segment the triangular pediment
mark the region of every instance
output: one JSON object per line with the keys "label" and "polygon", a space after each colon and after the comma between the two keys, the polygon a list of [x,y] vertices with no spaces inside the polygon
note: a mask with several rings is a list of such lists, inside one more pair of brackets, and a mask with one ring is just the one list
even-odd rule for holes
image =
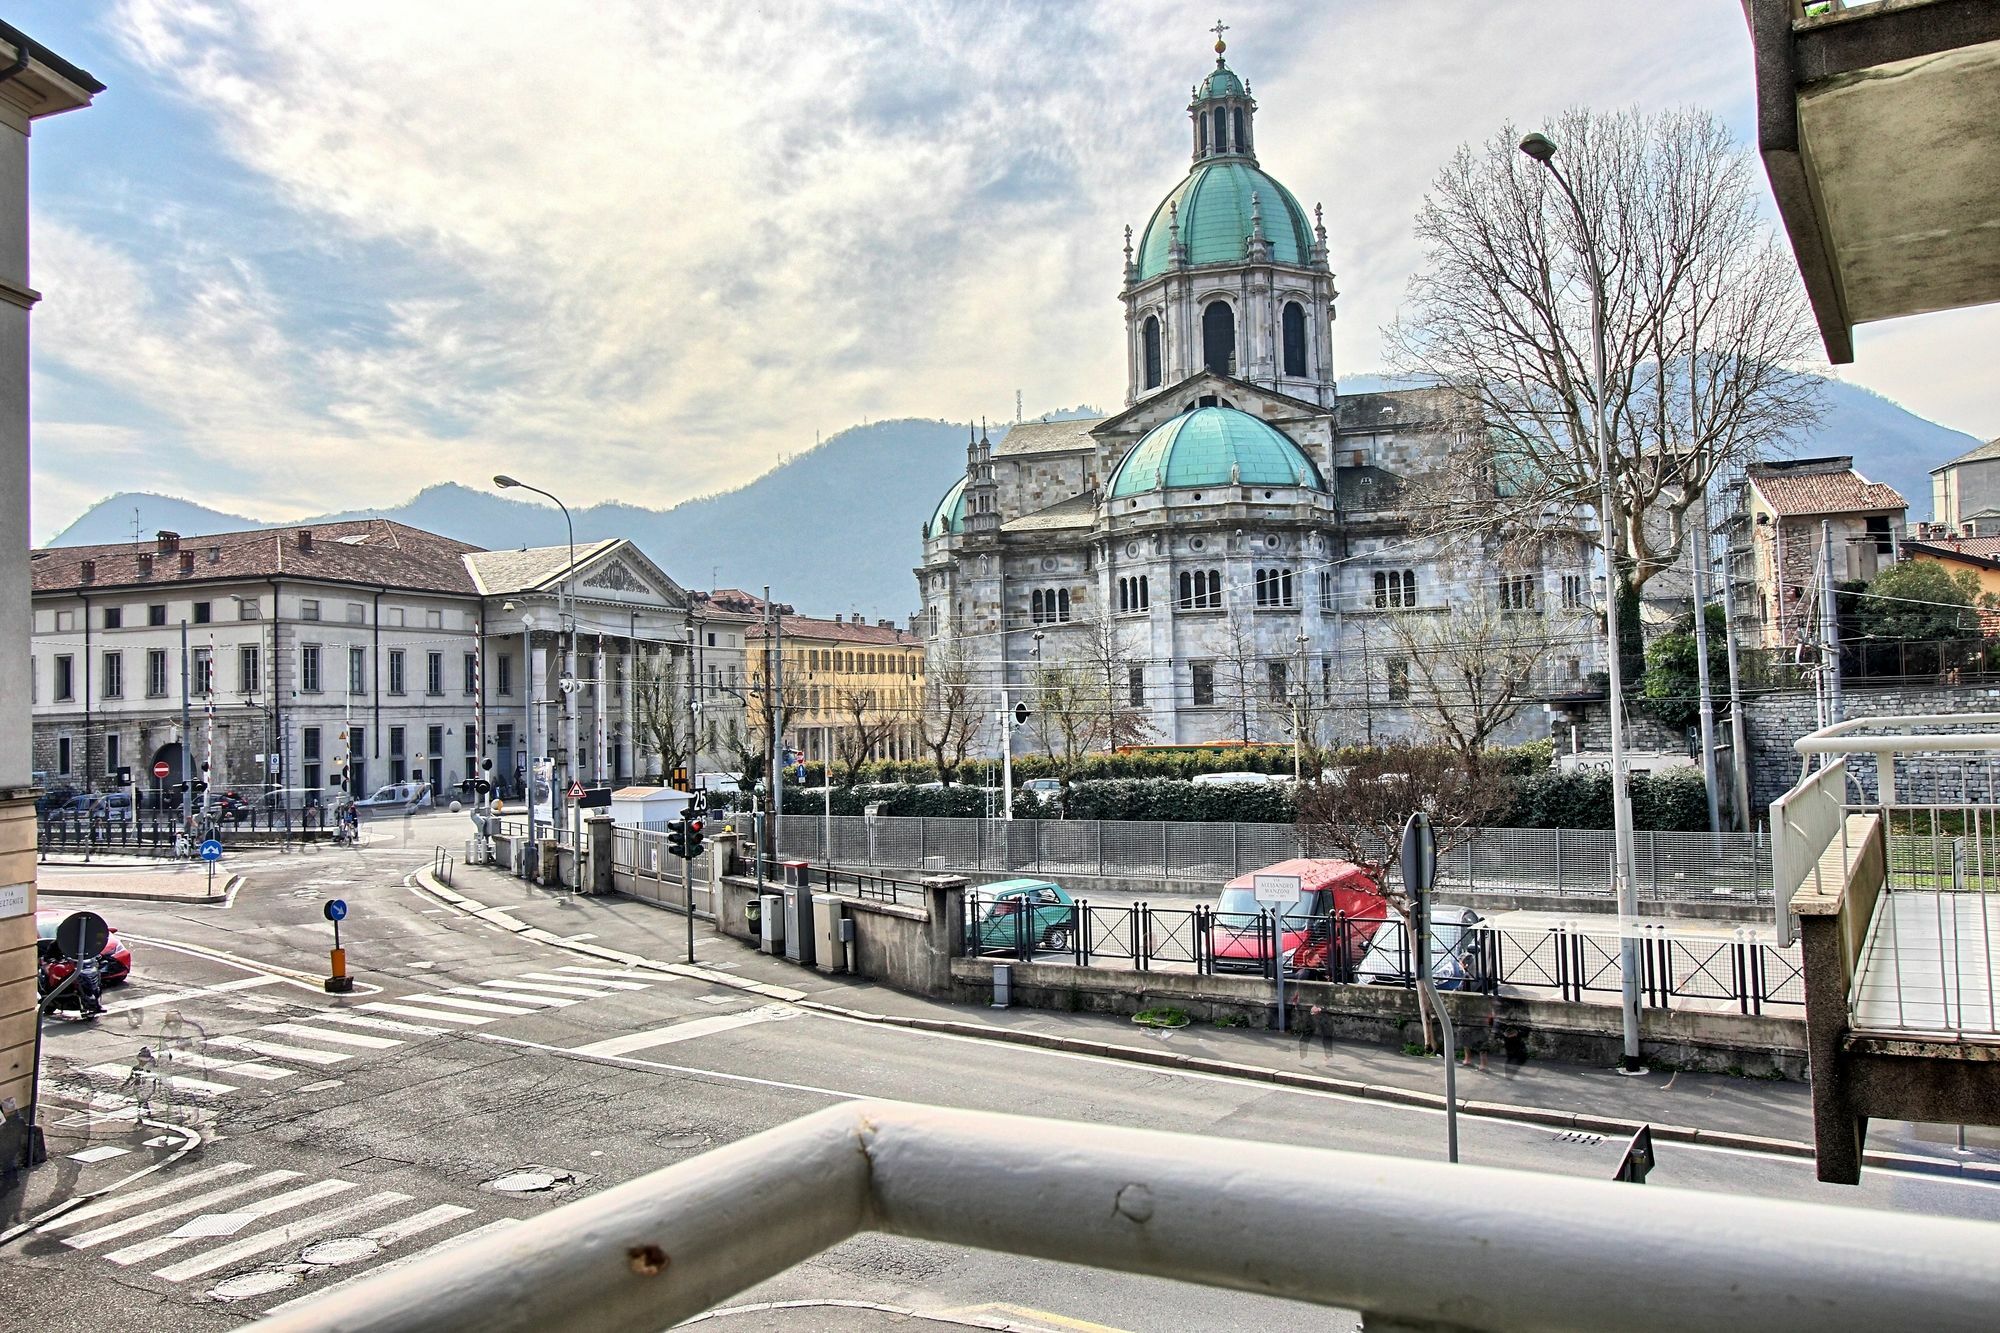
{"label": "triangular pediment", "polygon": [[688,605],[688,593],[629,540],[621,540],[587,560],[579,562],[575,583],[577,595],[581,598],[684,608]]}
{"label": "triangular pediment", "polygon": [[1204,370],[1160,389],[1092,427],[1091,434],[1099,439],[1114,441],[1140,433],[1186,410],[1192,403],[1209,396],[1275,424],[1304,417],[1331,418],[1336,414],[1332,409],[1226,375]]}

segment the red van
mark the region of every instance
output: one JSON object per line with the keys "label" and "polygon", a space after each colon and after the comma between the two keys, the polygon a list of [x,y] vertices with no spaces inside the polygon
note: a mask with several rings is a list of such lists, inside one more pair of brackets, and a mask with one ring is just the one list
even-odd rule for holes
{"label": "red van", "polygon": [[1269,970],[1270,942],[1257,923],[1260,906],[1253,891],[1256,875],[1297,876],[1302,887],[1297,902],[1282,910],[1282,951],[1291,972],[1327,974],[1329,939],[1327,922],[1331,914],[1343,913],[1349,923],[1341,940],[1349,968],[1359,961],[1375,931],[1392,913],[1369,870],[1339,859],[1295,858],[1271,865],[1229,881],[1211,915],[1210,957],[1213,972],[1263,973]]}

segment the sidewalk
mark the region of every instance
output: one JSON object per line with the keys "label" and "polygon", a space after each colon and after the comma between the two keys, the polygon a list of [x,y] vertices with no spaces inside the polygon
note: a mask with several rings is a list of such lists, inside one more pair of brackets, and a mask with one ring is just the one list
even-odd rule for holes
{"label": "sidewalk", "polygon": [[[1370,1044],[1285,1036],[1275,1032],[1194,1025],[1166,1032],[1136,1027],[1127,1019],[1102,1015],[956,1005],[898,992],[857,978],[826,975],[772,958],[697,921],[697,965],[714,980],[853,1017],[1243,1078],[1305,1086],[1374,1099],[1442,1105],[1442,1062]],[[1458,1097],[1473,1111],[1615,1135],[1647,1122],[1658,1135],[1809,1157],[1812,1127],[1807,1085],[1677,1071],[1630,1078],[1608,1070],[1534,1060],[1510,1073],[1497,1058],[1486,1068],[1460,1067]],[[687,959],[685,918],[624,897],[571,899],[484,867],[460,867],[452,893],[478,901],[485,918],[585,952],[629,955],[678,969]],[[2000,1151],[1984,1150],[1960,1157],[1932,1131],[1923,1139],[1912,1126],[1883,1122],[1870,1127],[1871,1161],[1888,1166],[1896,1153],[1922,1158],[1921,1168],[1956,1172],[1965,1164],[2000,1181]],[[581,933],[594,939],[567,943]]]}
{"label": "sidewalk", "polygon": [[41,894],[80,897],[202,903],[226,906],[241,877],[218,870],[211,879],[208,865],[198,862],[168,862],[145,866],[125,865],[63,866],[45,863],[38,867],[37,882]]}

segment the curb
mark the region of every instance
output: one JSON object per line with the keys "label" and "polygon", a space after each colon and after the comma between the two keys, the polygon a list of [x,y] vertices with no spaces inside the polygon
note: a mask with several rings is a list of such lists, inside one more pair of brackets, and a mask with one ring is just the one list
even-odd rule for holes
{"label": "curb", "polygon": [[38,881],[38,890],[57,896],[130,901],[193,906],[229,906],[231,896],[241,885],[243,878],[240,874],[231,874],[222,880],[217,893],[190,896],[70,886],[52,887],[45,881]]}
{"label": "curb", "polygon": [[[1447,1103],[1442,1094],[1241,1063],[1162,1050],[943,1019],[875,1013],[808,999],[805,992],[741,978],[686,964],[660,962],[555,936],[443,887],[426,867],[413,875],[416,885],[467,914],[502,924],[529,939],[624,965],[679,975],[793,1004],[802,1009],[880,1026],[908,1028],[1306,1090],[1441,1111]],[[1816,1156],[1812,1143],[1722,1130],[1664,1124],[1553,1109],[1459,1098],[1460,1113],[1500,1120],[1628,1138],[1648,1126],[1654,1139],[1722,1149],[1809,1160]],[[1863,1165],[1909,1173],[1948,1176],[2000,1183],[2000,1164],[1961,1162],[1890,1152],[1864,1152]]]}

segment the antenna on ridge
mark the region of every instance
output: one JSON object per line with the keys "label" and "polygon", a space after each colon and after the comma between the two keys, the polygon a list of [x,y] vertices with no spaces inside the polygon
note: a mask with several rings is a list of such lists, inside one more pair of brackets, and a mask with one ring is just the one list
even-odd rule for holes
{"label": "antenna on ridge", "polygon": [[137,541],[143,539],[140,509],[135,505],[133,509],[132,530],[133,540]]}

